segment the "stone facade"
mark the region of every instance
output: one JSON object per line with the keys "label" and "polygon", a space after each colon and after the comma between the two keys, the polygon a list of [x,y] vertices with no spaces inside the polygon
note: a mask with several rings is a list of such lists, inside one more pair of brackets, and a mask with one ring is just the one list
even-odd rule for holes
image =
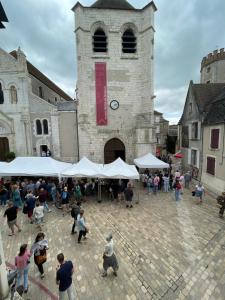
{"label": "stone facade", "polygon": [[221,48],[218,52],[218,50],[213,51],[213,53],[209,53],[208,56],[203,58],[201,65],[201,83],[224,83],[225,81],[225,55],[224,48]]}
{"label": "stone facade", "polygon": [[[73,8],[75,15],[75,25],[77,56],[77,69],[78,77],[77,84],[79,96],[79,127],[80,153],[97,162],[102,162],[104,155],[104,148],[107,142],[114,138],[119,139],[125,145],[126,159],[127,162],[132,162],[135,157],[151,152],[155,153],[154,120],[153,114],[154,106],[153,100],[154,96],[153,68],[154,56],[154,17],[155,7],[152,2],[143,9],[139,10],[133,9],[129,10],[123,9],[101,9],[90,7],[84,7],[78,2]],[[95,63],[102,62],[106,63],[107,85],[107,125],[101,126],[96,125],[96,108]],[[122,53],[122,35],[126,29],[132,29],[136,38],[137,44],[137,49],[136,53]],[[93,52],[92,38],[95,32],[99,28],[103,30],[107,36],[108,48],[108,52]],[[110,108],[110,102],[116,99],[119,103],[119,108],[115,110]]]}
{"label": "stone facade", "polygon": [[168,121],[163,118],[163,114],[157,111],[154,111],[155,130],[156,140],[156,154],[159,155],[164,155],[167,153],[166,148],[166,140],[167,138],[169,125],[169,121]]}
{"label": "stone facade", "polygon": [[[0,48],[0,78],[2,98],[4,101],[0,105],[0,150],[4,151],[3,141],[8,140],[8,151],[15,152],[16,156],[41,156],[42,150],[49,149],[54,157],[58,159],[64,159],[70,161],[76,161],[77,143],[75,135],[71,135],[70,139],[71,143],[60,143],[61,136],[69,135],[68,128],[74,127],[71,131],[76,131],[75,123],[71,123],[71,114],[76,120],[76,110],[70,111],[66,129],[65,120],[61,128],[62,119],[66,119],[67,110],[58,110],[59,103],[68,102],[73,102],[72,99],[61,90],[43,74],[27,61],[24,53],[19,49],[9,54]],[[4,159],[5,153],[1,153],[1,159]],[[36,128],[39,121],[40,129]],[[42,93],[40,96],[40,87]],[[71,147],[73,150],[67,150]]]}
{"label": "stone facade", "polygon": [[[225,138],[224,140],[225,134],[225,122],[224,124],[220,124],[208,125],[204,126],[203,133],[203,155],[202,178],[202,182],[211,190],[217,193],[221,193],[225,191]],[[217,150],[211,147],[211,137],[213,128],[219,130],[219,141]],[[211,174],[207,169],[207,158],[209,157],[215,159],[215,174]]]}

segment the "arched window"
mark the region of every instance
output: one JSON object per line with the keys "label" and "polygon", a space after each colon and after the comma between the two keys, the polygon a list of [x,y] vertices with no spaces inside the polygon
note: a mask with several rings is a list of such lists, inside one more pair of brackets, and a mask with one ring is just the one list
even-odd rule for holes
{"label": "arched window", "polygon": [[12,85],[11,87],[10,85],[10,89],[11,103],[13,104],[17,104],[18,100],[17,95],[17,91],[16,87]]}
{"label": "arched window", "polygon": [[43,98],[43,90],[41,86],[39,86],[39,97],[42,98]]}
{"label": "arched window", "polygon": [[0,84],[0,104],[3,104],[4,102],[4,96],[1,83]]}
{"label": "arched window", "polygon": [[93,36],[93,51],[96,52],[107,52],[107,37],[104,31],[100,28],[96,30]]}
{"label": "arched window", "polygon": [[43,121],[43,134],[48,135],[48,122],[45,118]]}
{"label": "arched window", "polygon": [[42,135],[42,128],[41,121],[40,120],[36,120],[36,131],[37,135]]}
{"label": "arched window", "polygon": [[136,48],[137,44],[136,42],[136,38],[132,29],[128,29],[123,33],[122,40],[122,52],[125,53],[136,53]]}

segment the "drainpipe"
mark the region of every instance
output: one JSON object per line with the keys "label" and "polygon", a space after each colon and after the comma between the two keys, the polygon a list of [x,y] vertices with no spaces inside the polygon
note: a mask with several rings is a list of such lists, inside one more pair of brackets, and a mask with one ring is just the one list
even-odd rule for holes
{"label": "drainpipe", "polygon": [[9,291],[7,275],[6,267],[5,263],[5,259],[3,249],[2,239],[1,234],[1,230],[0,232],[0,299],[6,299],[6,298],[8,295]]}

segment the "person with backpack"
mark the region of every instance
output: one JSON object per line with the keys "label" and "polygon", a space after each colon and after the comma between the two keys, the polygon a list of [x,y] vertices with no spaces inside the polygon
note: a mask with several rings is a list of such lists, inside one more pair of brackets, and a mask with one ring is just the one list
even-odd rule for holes
{"label": "person with backpack", "polygon": [[222,195],[217,197],[217,201],[220,206],[219,215],[220,218],[223,218],[225,207],[225,192],[222,192]]}
{"label": "person with backpack", "polygon": [[71,234],[74,235],[72,234],[78,233],[75,230],[75,228],[77,224],[77,217],[80,213],[81,207],[81,202],[78,201],[76,205],[75,203],[74,206],[72,208],[71,212],[71,216],[74,220],[74,222],[72,228]]}

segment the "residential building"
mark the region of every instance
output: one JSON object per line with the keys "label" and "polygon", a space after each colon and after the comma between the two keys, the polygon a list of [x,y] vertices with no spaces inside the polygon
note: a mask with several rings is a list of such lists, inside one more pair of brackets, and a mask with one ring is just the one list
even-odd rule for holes
{"label": "residential building", "polygon": [[211,108],[206,117],[204,121],[203,134],[203,155],[202,178],[202,183],[206,186],[211,190],[215,192],[220,193],[225,191],[225,87],[222,92],[213,102]]}
{"label": "residential building", "polygon": [[167,154],[166,147],[166,141],[168,133],[169,125],[169,121],[165,120],[163,117],[163,113],[157,112],[159,111],[154,111],[155,127],[156,145],[156,154],[161,156]]}
{"label": "residential building", "polygon": [[[74,127],[76,122],[76,108],[73,99],[69,96],[28,61],[23,51],[19,48],[18,50],[8,53],[0,48],[0,160],[5,160],[7,152],[15,152],[16,156],[40,156],[49,149],[54,157],[62,160],[75,161],[77,157],[77,148],[76,127]],[[70,135],[70,144],[61,142],[65,135]],[[57,104],[66,102],[64,110]],[[68,128],[71,128],[71,133],[68,132]],[[70,146],[70,150],[64,150]],[[69,111],[68,110],[68,105],[70,106]],[[67,117],[63,116],[67,113]],[[67,127],[64,123],[67,122]],[[74,107],[72,111],[71,106]]]}
{"label": "residential building", "polygon": [[182,166],[183,170],[191,170],[194,178],[200,179],[202,170],[202,162],[203,158],[202,149],[203,123],[208,112],[210,111],[212,102],[222,91],[225,84],[222,83],[194,84],[192,80],[189,85],[189,86],[185,103],[183,111],[182,116],[179,122],[179,140],[180,146],[183,156],[182,162]]}
{"label": "residential building", "polygon": [[168,132],[168,134],[169,136],[178,137],[178,125],[169,125]]}
{"label": "residential building", "polygon": [[109,163],[119,157],[131,163],[133,159],[149,152],[155,153],[154,118],[154,35],[154,14],[156,10],[154,2],[150,2],[143,9],[137,9],[124,0],[112,0],[108,1],[98,0],[89,7],[84,6],[78,1],[73,8],[75,16],[76,49],[77,57],[77,85],[79,96],[79,109],[78,114],[80,149],[81,156],[86,156],[93,161],[100,162],[104,159],[105,163]]}

